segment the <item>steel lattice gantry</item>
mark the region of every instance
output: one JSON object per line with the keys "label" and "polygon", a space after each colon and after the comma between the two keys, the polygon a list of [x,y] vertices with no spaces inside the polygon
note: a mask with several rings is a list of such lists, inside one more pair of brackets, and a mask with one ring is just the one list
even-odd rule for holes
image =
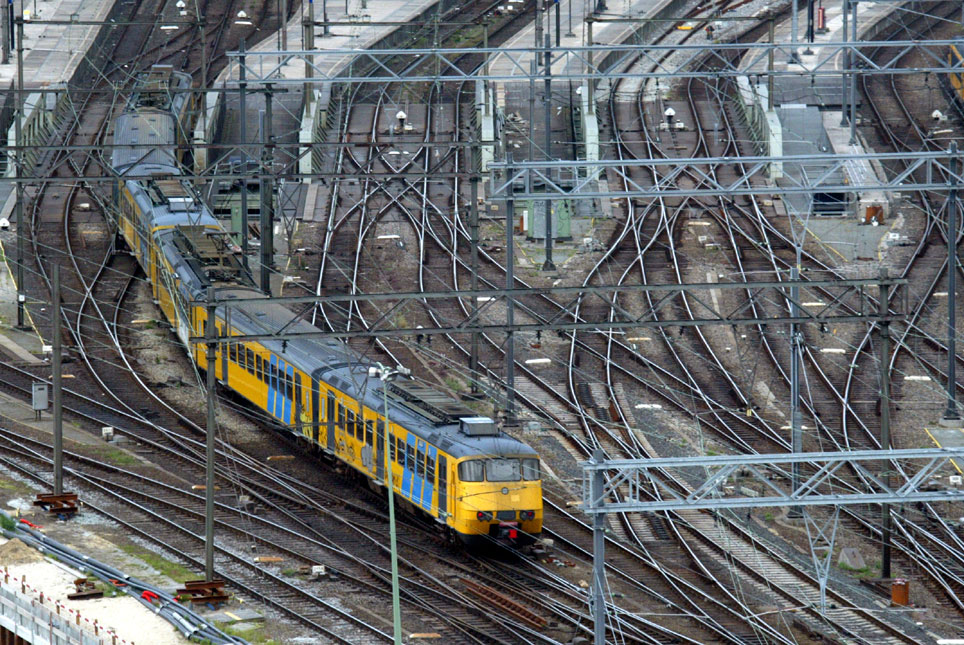
{"label": "steel lattice gantry", "polygon": [[[841,42],[820,43],[825,56],[815,63],[798,65],[792,70],[755,71],[754,66],[765,67],[771,50],[776,56],[789,57],[798,45],[789,43],[715,43],[711,45],[689,43],[669,45],[647,44],[600,45],[552,48],[553,79],[557,81],[630,78],[720,78],[755,74],[778,76],[821,76],[942,73],[961,72],[961,64],[949,65],[945,58],[947,49],[956,40],[908,40]],[[467,50],[458,48],[427,48],[367,50],[347,49],[285,51],[231,51],[227,53],[232,66],[237,66],[243,56],[246,82],[301,85],[312,82],[367,83],[412,82],[518,81],[527,80],[531,74],[530,59],[547,51],[543,48],[475,48],[472,53],[505,57],[509,73],[477,73],[459,68],[456,62]],[[915,68],[900,68],[900,59],[912,53],[920,54],[925,63]],[[392,59],[405,59],[419,57],[424,64],[396,70],[391,67]],[[617,71],[638,60],[650,62],[653,71]],[[280,74],[283,68],[293,64],[306,71],[305,76]],[[842,54],[850,54],[843,67],[834,67]],[[353,59],[354,65],[344,66],[335,63]],[[423,69],[437,67],[438,73],[426,74]],[[705,69],[707,63],[716,67],[711,72]],[[371,74],[352,73],[363,69]],[[605,69],[599,66],[605,60]]]}
{"label": "steel lattice gantry", "polygon": [[[731,197],[741,195],[770,195],[809,194],[816,190],[828,192],[858,192],[864,190],[895,191],[948,191],[960,187],[964,182],[961,164],[954,165],[961,154],[953,149],[916,152],[847,154],[815,154],[788,156],[752,156],[579,161],[580,173],[574,172],[572,161],[493,161],[488,166],[500,178],[491,180],[489,199],[500,201],[541,198],[558,199],[601,199],[675,197]],[[906,167],[889,179],[867,183],[832,183],[854,161],[878,163],[893,161],[906,162]],[[820,166],[821,172],[797,181],[786,175],[779,184],[766,183],[768,167],[776,163],[793,163]],[[665,173],[656,184],[644,184],[633,178],[634,171],[659,168]],[[598,179],[613,172],[622,182],[609,182],[610,190],[598,191]],[[728,182],[717,177],[715,172],[724,168],[736,168],[736,178]],[[699,187],[687,188],[675,185],[684,176],[694,178]],[[524,187],[537,184],[544,187],[545,192],[527,192]],[[626,189],[612,188],[613,184],[625,182]]]}
{"label": "steel lattice gantry", "polygon": [[[715,511],[738,508],[834,506],[834,510],[826,521],[818,522],[805,512],[804,517],[819,585],[821,611],[826,611],[826,591],[839,509],[842,505],[964,501],[964,489],[924,490],[930,479],[954,460],[964,460],[964,446],[951,449],[870,450],[843,452],[797,453],[616,460],[606,460],[598,449],[591,460],[583,463],[583,510],[593,517],[593,575],[591,600],[596,644],[604,644],[606,615],[605,588],[605,516],[610,512],[664,512],[705,509]],[[747,495],[743,486],[726,486],[736,476],[761,484],[766,493],[759,496]],[[805,475],[797,486],[787,467],[797,464],[804,469]],[[885,463],[883,474],[871,472],[868,465]],[[681,481],[698,482],[688,491],[679,487]],[[774,483],[774,478],[792,483],[783,489]],[[850,476],[845,480],[834,477],[844,469]]]}
{"label": "steel lattice gantry", "polygon": [[[301,313],[292,311],[293,321],[318,304],[384,303],[387,307],[367,329],[296,332],[279,331],[273,334],[238,335],[218,338],[215,342],[241,342],[303,338],[409,337],[435,334],[555,331],[607,331],[674,326],[681,327],[712,325],[761,325],[797,323],[831,324],[848,322],[887,323],[904,319],[906,308],[906,293],[883,313],[872,303],[880,289],[906,285],[906,279],[882,276],[877,278],[820,280],[729,282],[652,285],[604,285],[518,289],[454,290],[427,292],[332,294],[274,298],[273,302],[306,307]],[[431,327],[397,327],[393,321],[409,306],[420,306],[429,300],[464,298],[468,303],[485,301],[476,311],[459,318],[441,315],[441,324]],[[557,298],[561,308],[548,322],[514,324],[485,322],[480,318],[512,301],[541,296]],[[591,299],[599,299],[617,312],[616,317],[602,321],[587,321],[577,317],[576,310]],[[616,293],[644,293],[654,294],[654,304],[641,313],[629,312],[615,302]],[[684,294],[691,299],[694,318],[675,319],[659,318],[659,313]],[[795,315],[777,315],[761,318],[750,313],[752,306],[769,303],[785,308],[788,303],[795,305]],[[717,290],[743,292],[745,300],[729,309],[714,304],[712,294]],[[214,304],[227,310],[244,305],[244,300],[217,300]],[[191,336],[190,343],[203,343],[209,340],[203,336]],[[796,299],[789,295],[795,286],[799,294]],[[197,301],[192,306],[208,305],[207,301]]]}

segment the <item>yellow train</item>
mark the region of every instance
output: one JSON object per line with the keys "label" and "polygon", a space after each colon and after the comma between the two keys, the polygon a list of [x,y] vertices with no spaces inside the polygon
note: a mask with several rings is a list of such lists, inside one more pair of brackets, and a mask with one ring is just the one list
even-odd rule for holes
{"label": "yellow train", "polygon": [[[386,487],[386,468],[391,467],[395,494],[410,511],[432,517],[440,528],[472,546],[496,540],[526,545],[541,534],[543,512],[539,457],[532,448],[502,432],[490,418],[478,416],[461,402],[406,377],[385,383],[369,374],[370,361],[340,341],[312,338],[231,343],[224,338],[318,331],[304,320],[292,323],[293,313],[258,292],[239,260],[239,250],[180,173],[175,146],[181,113],[176,91],[166,108],[141,97],[157,91],[160,75],[152,69],[149,89],[136,92],[114,127],[113,167],[120,177],[115,193],[118,207],[117,230],[150,278],[155,299],[197,366],[208,370],[205,345],[190,342],[190,338],[206,335],[207,308],[197,305],[212,287],[218,301],[237,301],[229,307],[217,306],[213,324],[220,339],[213,368],[220,384],[238,393],[285,428],[351,468],[376,487]],[[169,87],[190,88],[190,76],[167,70]],[[389,425],[385,428],[383,397],[387,393]],[[156,143],[149,151],[125,143]]]}
{"label": "yellow train", "polygon": [[[962,116],[964,116],[964,78],[960,72],[949,72],[951,73],[938,75],[943,85],[950,95],[953,103],[958,110],[962,112]],[[960,69],[964,66],[964,57],[962,57],[961,49],[964,45],[953,45],[948,48],[947,61],[950,67]]]}

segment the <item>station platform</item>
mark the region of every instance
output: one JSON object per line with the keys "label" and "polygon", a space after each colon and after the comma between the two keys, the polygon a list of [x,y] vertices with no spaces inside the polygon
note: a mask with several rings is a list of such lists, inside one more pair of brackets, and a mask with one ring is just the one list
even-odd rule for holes
{"label": "station platform", "polygon": [[[799,72],[801,76],[775,76],[772,102],[765,81],[750,81],[754,76],[767,72],[766,56],[752,55],[754,62],[746,67],[744,103],[753,103],[757,114],[767,114],[766,123],[761,117],[754,135],[763,146],[765,152],[774,156],[816,154],[831,152],[839,154],[862,154],[868,150],[858,133],[841,112],[850,89],[849,78],[844,88],[844,77],[812,77],[805,72],[818,66],[822,69],[842,69],[843,62],[836,47],[826,47],[827,43],[848,41],[854,25],[848,25],[846,39],[844,35],[844,18],[841,5],[825,5],[825,28],[821,30],[815,22],[812,43],[807,42],[806,4],[801,2],[795,57],[779,52],[774,61],[774,70],[781,72]],[[863,224],[882,224],[890,218],[892,207],[889,196],[880,191],[870,190],[857,195],[816,193],[811,201],[806,195],[787,195],[785,201],[787,211],[801,215],[850,216]],[[895,9],[890,4],[859,3],[857,17],[857,37],[874,37],[874,27]],[[808,177],[823,175],[826,167],[787,163],[771,169],[771,178],[778,183],[806,184]],[[853,160],[838,177],[832,179],[833,183],[869,184],[880,178],[878,169],[867,161]],[[792,20],[785,19],[774,26],[774,42],[792,43]]]}
{"label": "station platform", "polygon": [[[43,20],[105,21],[114,6],[114,0],[42,0],[32,5],[25,2],[25,18],[30,17],[30,22],[24,24],[23,62],[24,90],[28,95],[31,90],[50,88],[71,78],[91,46],[100,28],[96,25],[57,25],[43,24]],[[0,126],[4,142],[14,142],[13,110],[17,78],[17,48],[13,47],[6,63],[0,63],[0,106],[8,109],[0,109]],[[0,180],[0,217],[9,218],[14,205],[15,184]],[[13,168],[13,161],[11,157],[7,166]]]}

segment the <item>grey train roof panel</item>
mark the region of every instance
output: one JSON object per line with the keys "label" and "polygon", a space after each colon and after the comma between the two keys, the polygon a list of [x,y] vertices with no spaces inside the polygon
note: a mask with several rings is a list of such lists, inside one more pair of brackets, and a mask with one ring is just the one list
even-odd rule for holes
{"label": "grey train roof panel", "polygon": [[[143,166],[157,166],[159,172],[170,174],[179,174],[173,146],[169,143],[175,140],[175,121],[170,114],[152,110],[138,113],[125,113],[116,118],[114,128],[114,146],[111,163],[113,168],[120,174],[125,174],[135,165],[139,168],[137,174],[149,174]],[[141,147],[125,147],[137,144]],[[153,147],[143,147],[145,143]]]}

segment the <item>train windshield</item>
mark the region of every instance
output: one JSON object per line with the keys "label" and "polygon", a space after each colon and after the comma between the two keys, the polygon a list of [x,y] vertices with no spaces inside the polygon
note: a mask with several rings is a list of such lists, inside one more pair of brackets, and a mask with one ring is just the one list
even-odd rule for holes
{"label": "train windshield", "polygon": [[519,459],[493,459],[485,461],[486,480],[492,482],[504,482],[519,481],[521,478],[520,464]]}
{"label": "train windshield", "polygon": [[535,481],[540,479],[540,468],[538,459],[530,458],[523,459],[511,458],[498,458],[482,460],[469,460],[459,464],[459,479],[464,482],[508,482],[524,480]]}

